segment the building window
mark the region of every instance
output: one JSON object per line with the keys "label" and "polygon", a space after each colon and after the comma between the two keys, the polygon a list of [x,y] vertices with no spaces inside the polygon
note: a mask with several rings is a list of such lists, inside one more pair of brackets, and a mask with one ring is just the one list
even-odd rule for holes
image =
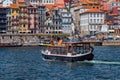
{"label": "building window", "polygon": [[22,26],[25,27],[25,24]]}

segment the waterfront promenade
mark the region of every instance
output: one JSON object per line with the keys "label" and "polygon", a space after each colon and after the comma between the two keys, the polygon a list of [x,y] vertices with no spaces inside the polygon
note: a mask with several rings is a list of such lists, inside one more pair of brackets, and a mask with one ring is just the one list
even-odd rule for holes
{"label": "waterfront promenade", "polygon": [[[0,43],[9,43],[16,42],[20,43],[25,44],[26,47],[27,45],[32,46],[39,45],[39,42],[42,40],[41,37],[47,37],[50,35],[40,34],[18,34],[20,35],[16,34],[17,35],[13,34],[15,35],[11,34],[0,34]],[[81,40],[84,42],[91,42],[89,43],[93,46],[120,46],[120,40],[94,40],[90,39],[92,40]],[[30,43],[31,44],[26,44],[26,43]]]}

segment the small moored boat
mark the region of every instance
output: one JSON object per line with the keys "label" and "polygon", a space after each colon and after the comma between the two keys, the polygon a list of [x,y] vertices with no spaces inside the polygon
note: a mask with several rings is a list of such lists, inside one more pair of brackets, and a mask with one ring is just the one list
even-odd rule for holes
{"label": "small moored boat", "polygon": [[73,62],[77,61],[92,60],[94,56],[93,53],[93,49],[94,51],[93,47],[91,47],[89,42],[66,42],[68,43],[63,43],[65,44],[60,46],[58,45],[49,45],[47,48],[42,50],[41,52],[44,59],[57,60],[64,61],[68,61]]}

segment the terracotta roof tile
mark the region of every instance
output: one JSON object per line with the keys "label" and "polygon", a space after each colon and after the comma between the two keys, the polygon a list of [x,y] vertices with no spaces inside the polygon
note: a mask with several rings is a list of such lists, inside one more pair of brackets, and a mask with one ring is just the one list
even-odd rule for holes
{"label": "terracotta roof tile", "polygon": [[25,2],[25,0],[18,0],[18,2]]}
{"label": "terracotta roof tile", "polygon": [[104,24],[114,24],[110,21],[105,21]]}
{"label": "terracotta roof tile", "polygon": [[65,7],[64,3],[65,4],[64,0],[56,0],[55,5],[56,7],[60,8],[64,8]]}
{"label": "terracotta roof tile", "polygon": [[99,9],[92,8],[87,10],[83,13],[89,13],[94,12],[92,13],[97,12],[103,12]]}
{"label": "terracotta roof tile", "polygon": [[65,0],[56,0],[55,4],[43,4],[43,6],[46,6],[49,10],[53,10],[55,8],[65,8],[64,1]]}
{"label": "terracotta roof tile", "polygon": [[50,10],[52,10],[54,5],[55,4],[46,4],[42,5],[45,6]]}
{"label": "terracotta roof tile", "polygon": [[18,8],[20,7],[16,4],[11,4],[10,7],[13,8]]}
{"label": "terracotta roof tile", "polygon": [[98,4],[98,2],[96,1],[84,0],[83,0],[83,4]]}

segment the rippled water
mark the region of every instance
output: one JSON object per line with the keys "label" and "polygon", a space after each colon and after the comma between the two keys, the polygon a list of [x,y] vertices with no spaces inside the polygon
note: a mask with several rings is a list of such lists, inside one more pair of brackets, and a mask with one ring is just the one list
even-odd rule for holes
{"label": "rippled water", "polygon": [[0,48],[0,80],[120,80],[120,47],[110,46],[111,47],[103,46],[96,46],[98,47],[93,47],[95,48],[94,53],[95,56],[93,61],[87,62],[89,61],[81,62],[73,62],[75,63],[67,62],[53,61],[49,61],[43,60],[40,51],[40,47],[28,47],[10,48]]}

